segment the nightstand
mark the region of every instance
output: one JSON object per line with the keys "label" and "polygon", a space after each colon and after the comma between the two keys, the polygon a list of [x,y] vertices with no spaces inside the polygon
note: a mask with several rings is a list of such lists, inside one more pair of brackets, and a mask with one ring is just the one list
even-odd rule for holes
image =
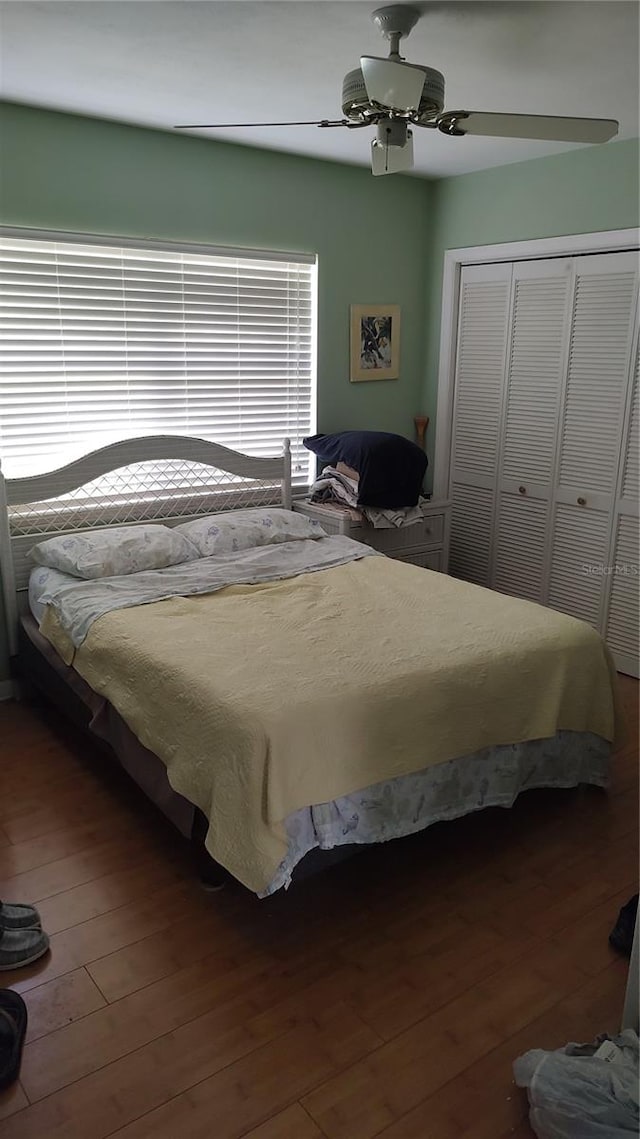
{"label": "nightstand", "polygon": [[446,502],[427,502],[423,508],[424,520],[407,527],[378,529],[358,516],[358,512],[332,504],[312,504],[304,500],[296,500],[292,509],[318,521],[329,535],[342,534],[364,543],[390,557],[441,572],[447,572],[450,522],[450,504]]}

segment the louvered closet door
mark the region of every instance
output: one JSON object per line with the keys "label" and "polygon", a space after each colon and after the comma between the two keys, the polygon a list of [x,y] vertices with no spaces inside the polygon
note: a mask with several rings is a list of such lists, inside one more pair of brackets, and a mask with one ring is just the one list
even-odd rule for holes
{"label": "louvered closet door", "polygon": [[452,445],[451,489],[452,517],[449,569],[451,574],[483,585],[489,585],[502,413],[503,388],[510,312],[511,264],[464,267],[461,276]]}
{"label": "louvered closet door", "polygon": [[573,288],[572,262],[569,258],[516,263],[513,268],[511,333],[504,396],[504,429],[499,461],[499,490],[493,565],[491,585],[498,590],[542,602],[546,593],[546,566],[560,405],[569,339],[569,317]]}
{"label": "louvered closet door", "polygon": [[631,354],[637,296],[637,253],[619,253],[575,259],[576,275],[568,361],[557,462],[554,516],[552,530],[548,604],[603,628],[605,601],[609,591],[607,576],[612,521],[628,391]]}
{"label": "louvered closet door", "polygon": [[640,356],[636,342],[634,372],[626,418],[624,444],[620,471],[610,559],[609,592],[605,629],[607,642],[621,671],[636,677],[640,675],[639,659],[640,591],[638,514],[639,506],[639,477],[640,397],[639,386]]}

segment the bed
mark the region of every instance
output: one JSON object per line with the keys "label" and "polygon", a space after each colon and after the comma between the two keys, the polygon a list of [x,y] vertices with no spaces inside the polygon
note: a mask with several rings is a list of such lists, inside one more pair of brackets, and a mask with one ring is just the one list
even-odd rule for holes
{"label": "bed", "polygon": [[135,781],[187,837],[201,839],[210,857],[260,897],[287,886],[314,853],[398,838],[487,806],[510,806],[522,791],[536,787],[605,786],[615,725],[614,672],[606,648],[591,627],[564,615],[389,559],[347,538],[316,534],[140,572],[88,581],[39,582],[27,552],[54,535],[84,535],[151,520],[184,533],[185,524],[217,514],[239,519],[248,507],[261,520],[291,506],[290,455],[258,460],[202,440],[156,437],[113,444],[48,475],[0,482],[0,559],[12,654],[20,671],[109,746]]}

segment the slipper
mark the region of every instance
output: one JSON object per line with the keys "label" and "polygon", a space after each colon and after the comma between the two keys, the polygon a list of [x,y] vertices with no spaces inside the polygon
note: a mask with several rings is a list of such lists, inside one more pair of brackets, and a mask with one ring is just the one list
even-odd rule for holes
{"label": "slipper", "polygon": [[0,1090],[6,1088],[17,1079],[19,1073],[21,1056],[27,1025],[27,1009],[23,1000],[17,993],[7,989],[0,989]]}
{"label": "slipper", "polygon": [[41,926],[41,921],[39,913],[33,906],[17,903],[4,903],[0,901],[0,928],[15,929],[37,928]]}
{"label": "slipper", "polygon": [[42,929],[4,929],[0,928],[0,970],[9,970],[25,966],[33,962],[46,953],[49,947],[49,939]]}

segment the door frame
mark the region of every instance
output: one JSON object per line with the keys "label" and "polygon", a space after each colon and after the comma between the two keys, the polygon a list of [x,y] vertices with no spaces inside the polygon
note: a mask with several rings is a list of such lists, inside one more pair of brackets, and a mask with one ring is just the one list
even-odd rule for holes
{"label": "door frame", "polygon": [[435,446],[433,498],[440,501],[449,499],[451,433],[452,429],[454,389],[461,269],[465,265],[594,254],[619,251],[624,249],[637,250],[640,244],[640,229],[635,228],[601,231],[577,235],[569,235],[445,250],[443,267],[443,297],[442,301]]}

